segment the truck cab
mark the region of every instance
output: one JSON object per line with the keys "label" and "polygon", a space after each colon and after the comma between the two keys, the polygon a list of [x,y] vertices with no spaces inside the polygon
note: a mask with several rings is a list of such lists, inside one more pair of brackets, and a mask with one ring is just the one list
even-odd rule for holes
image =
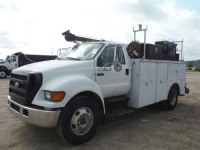
{"label": "truck cab", "polygon": [[18,66],[18,56],[12,55],[9,56],[8,55],[5,62],[8,69],[8,70],[12,70],[17,68]]}
{"label": "truck cab", "polygon": [[0,62],[0,78],[6,78],[7,75],[10,75],[11,71],[12,70],[17,68],[18,66],[18,56],[12,55],[8,55],[4,61]]}
{"label": "truck cab", "polygon": [[76,145],[86,142],[92,138],[96,131],[100,120],[104,117],[107,112],[112,114],[115,110],[124,109],[129,111],[159,102],[162,103],[163,107],[168,110],[173,110],[177,103],[178,95],[183,95],[185,92],[185,62],[175,62],[163,60],[130,59],[125,45],[121,43],[111,42],[86,42],[72,47],[55,60],[35,63],[18,68],[12,71],[8,99],[8,107],[11,113],[12,113],[25,122],[39,126],[46,127],[56,127],[58,133],[64,140]]}
{"label": "truck cab", "polygon": [[[66,59],[66,61],[90,62],[93,66],[92,67],[92,71],[90,75],[92,80],[96,83],[101,90],[101,92],[104,98],[122,95],[126,95],[130,90],[131,84],[131,76],[130,69],[131,66],[125,50],[125,45],[121,44],[113,43],[105,43],[98,42],[94,43],[86,43],[79,45],[77,45],[68,50],[59,57],[57,58],[60,60]],[[86,66],[82,66],[82,72]],[[77,51],[73,53],[72,54],[73,51]]]}

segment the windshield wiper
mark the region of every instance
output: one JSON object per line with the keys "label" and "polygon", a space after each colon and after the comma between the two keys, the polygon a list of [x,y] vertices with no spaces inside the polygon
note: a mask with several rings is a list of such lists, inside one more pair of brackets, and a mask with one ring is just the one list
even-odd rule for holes
{"label": "windshield wiper", "polygon": [[70,57],[65,57],[65,59],[74,60],[79,60],[81,59]]}

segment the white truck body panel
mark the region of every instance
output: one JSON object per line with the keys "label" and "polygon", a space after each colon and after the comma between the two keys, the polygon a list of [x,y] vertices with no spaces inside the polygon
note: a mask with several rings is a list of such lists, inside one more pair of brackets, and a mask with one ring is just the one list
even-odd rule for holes
{"label": "white truck body panel", "polygon": [[129,104],[128,104],[130,107],[139,108],[167,99],[169,90],[174,83],[178,84],[180,88],[180,95],[184,95],[186,77],[185,76],[185,63],[183,62],[175,62],[169,61],[153,60],[133,59],[131,60],[132,64],[132,86],[130,92],[130,97]]}
{"label": "white truck body panel", "polygon": [[122,70],[120,72],[116,72],[114,68],[114,65],[112,65],[110,71],[99,71],[97,68],[97,75],[98,73],[102,73],[105,75],[103,76],[97,76],[96,78],[96,82],[101,89],[103,94],[104,98],[112,97],[122,95],[126,95],[129,90],[130,90],[131,84],[131,75],[125,76],[125,69],[127,68],[126,65],[122,65]]}

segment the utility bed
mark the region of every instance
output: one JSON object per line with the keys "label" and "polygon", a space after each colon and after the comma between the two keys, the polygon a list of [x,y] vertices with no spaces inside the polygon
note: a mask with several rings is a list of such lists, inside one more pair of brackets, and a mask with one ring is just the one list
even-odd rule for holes
{"label": "utility bed", "polygon": [[185,73],[186,69],[185,63],[180,61],[172,61],[158,60],[136,59],[131,59],[132,67],[132,86],[130,92],[130,99],[128,105],[128,106],[136,108],[139,108],[145,106],[164,100],[166,100],[168,97],[169,90],[172,85],[172,84],[177,83],[180,87],[179,91],[179,95],[183,95],[185,92],[185,85],[186,77]]}

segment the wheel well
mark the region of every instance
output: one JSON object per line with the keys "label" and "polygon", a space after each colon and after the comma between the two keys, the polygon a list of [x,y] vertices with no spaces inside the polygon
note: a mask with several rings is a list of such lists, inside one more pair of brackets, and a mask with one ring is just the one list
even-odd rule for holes
{"label": "wheel well", "polygon": [[3,70],[8,71],[8,69],[4,66],[0,66],[0,70]]}
{"label": "wheel well", "polygon": [[[71,98],[72,100],[74,97],[81,96],[85,96],[89,97],[93,99],[97,102],[100,107],[101,115],[104,116],[104,107],[101,99],[96,93],[89,91],[86,91],[82,92],[78,94]],[[68,101],[67,105],[69,103]]]}
{"label": "wheel well", "polygon": [[174,85],[173,83],[170,89],[170,90],[174,87],[176,87],[178,89],[178,93],[180,96],[180,88],[178,84],[179,83],[174,83]]}
{"label": "wheel well", "polygon": [[10,73],[8,69],[4,66],[0,66],[0,70],[5,71],[7,75],[10,75]]}

